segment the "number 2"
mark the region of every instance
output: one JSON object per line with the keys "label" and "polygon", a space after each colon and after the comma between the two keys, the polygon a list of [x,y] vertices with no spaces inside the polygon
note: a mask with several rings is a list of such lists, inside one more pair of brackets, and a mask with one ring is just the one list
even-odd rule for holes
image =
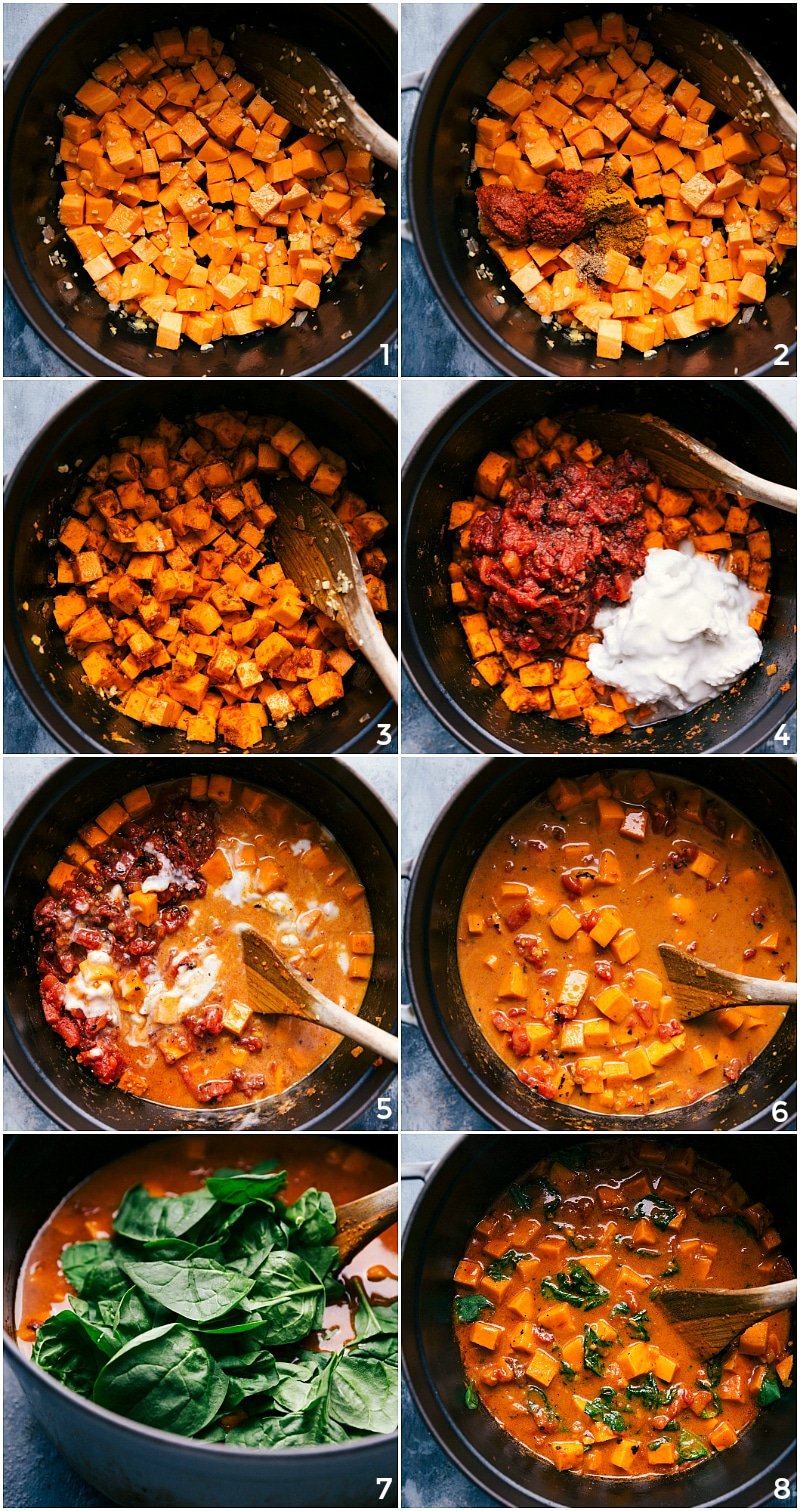
{"label": "number 2", "polygon": [[788,346],[782,343],[777,343],[774,348],[776,355],[773,361],[773,366],[778,367],[788,367],[789,363],[788,358],[789,350]]}

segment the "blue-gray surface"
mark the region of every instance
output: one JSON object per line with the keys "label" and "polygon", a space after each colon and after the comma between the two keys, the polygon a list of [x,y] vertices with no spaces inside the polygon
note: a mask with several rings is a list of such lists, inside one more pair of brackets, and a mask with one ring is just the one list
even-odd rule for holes
{"label": "blue-gray surface", "polygon": [[[405,1130],[488,1130],[492,1125],[466,1101],[452,1084],[429,1050],[421,1028],[407,1025],[402,1028],[401,1123]],[[402,860],[406,868],[413,863],[438,815],[456,789],[472,775],[485,758],[474,756],[438,756],[401,757],[402,829]],[[403,971],[403,1001],[411,1000]]]}
{"label": "blue-gray surface", "polygon": [[[3,315],[3,330],[4,374],[20,377],[69,377],[75,370],[54,352],[29,323],[6,286],[4,292]],[[3,27],[4,61],[6,66],[14,60],[33,35],[61,5],[48,3],[20,4],[11,3],[3,5]],[[397,347],[395,342],[390,350],[388,365],[382,352],[358,370],[361,376],[382,378],[397,372]],[[390,0],[385,3],[376,5],[396,26],[399,6]]]}
{"label": "blue-gray surface", "polygon": [[[3,815],[6,824],[29,793],[67,758],[63,754],[6,757],[3,762]],[[3,1126],[6,1131],[24,1132],[39,1131],[57,1131],[57,1125],[33,1102],[5,1066],[3,1072]],[[347,756],[340,758],[377,792],[394,814],[398,811],[397,760],[387,761],[382,756]],[[393,1116],[388,1120],[378,1118],[376,1108],[372,1108],[353,1126],[362,1131],[392,1131],[398,1127],[398,1104],[396,1078],[387,1094],[392,1102]]]}
{"label": "blue-gray surface", "polygon": [[[84,377],[60,378],[50,379],[5,379],[3,386],[4,414],[3,441],[3,470],[7,477],[37,434],[56,412],[93,380]],[[3,747],[6,754],[37,754],[61,752],[62,747],[39,721],[22,696],[6,666],[4,666]],[[398,410],[398,379],[383,377],[366,380],[360,377],[351,380],[367,391],[396,417]],[[398,742],[396,733],[391,744],[382,748],[382,755],[396,754]]]}
{"label": "blue-gray surface", "polygon": [[[407,242],[402,245],[401,266],[402,292],[402,341],[401,371],[406,375],[461,374],[466,377],[494,375],[497,370],[478,353],[451,322],[427,278],[415,247]],[[429,70],[450,37],[474,8],[472,4],[448,3],[444,4],[403,4],[401,14],[401,72],[404,80]],[[403,94],[401,116],[402,162],[406,163],[408,142],[418,96],[413,90]],[[403,215],[409,215],[404,182],[403,191]]]}
{"label": "blue-gray surface", "polygon": [[[434,370],[440,373],[464,372],[466,377],[421,378],[403,381],[401,416],[401,458],[404,464],[414,446],[439,413],[465,388],[472,369],[449,365],[450,359],[444,347],[438,348],[436,327],[425,324],[425,339],[438,353]],[[404,670],[402,686],[402,711],[401,748],[404,753],[455,754],[466,753],[467,747],[444,727],[422,698]],[[797,387],[795,379],[764,378],[747,380],[762,392],[795,423],[796,419]],[[797,748],[797,719],[795,715],[784,725],[788,740],[777,744],[773,737],[764,742],[755,753],[782,754],[795,752]],[[406,312],[414,297],[413,284],[409,294],[404,282],[403,307]],[[436,6],[413,6],[413,10],[437,10]],[[404,33],[403,52],[412,44]],[[447,8],[454,11],[469,8],[456,5]],[[407,351],[408,337],[404,334],[403,351]],[[416,33],[412,26],[411,37]]]}

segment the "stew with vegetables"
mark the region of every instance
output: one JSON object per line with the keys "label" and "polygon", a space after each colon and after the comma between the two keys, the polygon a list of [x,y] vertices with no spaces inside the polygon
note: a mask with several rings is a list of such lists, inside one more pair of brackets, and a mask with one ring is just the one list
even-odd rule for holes
{"label": "stew with vegetables", "polygon": [[251,926],[325,995],[349,1010],[358,1013],[372,969],[374,942],[366,893],[346,855],[326,829],[290,801],[219,776],[197,776],[127,793],[82,828],[49,875],[49,893],[34,909],[41,1001],[46,1020],[86,1071],[101,1082],[147,1100],[178,1107],[230,1106],[281,1093],[318,1069],[340,1041],[335,1034],[293,1016],[255,1016],[250,1009],[239,931]]}
{"label": "stew with vegetables", "polygon": [[183,337],[204,350],[223,337],[260,335],[313,312],[340,270],[359,256],[362,235],[383,218],[386,206],[373,192],[373,155],[338,142],[335,109],[326,135],[298,132],[236,67],[234,60],[204,26],[193,25],[185,33],[174,27],[156,32],[149,46],[125,45],[98,66],[74,96],[78,109],[63,113],[58,153],[64,176],[58,217],[98,294],[109,304],[115,321],[129,319],[135,329],[155,334],[155,347],[177,350]]}
{"label": "stew with vegetables", "polygon": [[203,1441],[266,1449],[332,1443],[395,1429],[397,1409],[397,1228],[368,1243],[343,1270],[333,1240],[337,1206],[379,1189],[396,1178],[386,1163],[346,1142],[323,1139],[203,1138],[189,1136],[144,1147],[90,1176],[66,1198],[35,1238],[20,1274],[16,1302],[18,1343],[43,1370],[80,1395],[132,1421]]}
{"label": "stew with vegetables", "polygon": [[[545,415],[511,437],[509,446],[487,452],[475,471],[473,495],[451,502],[448,525],[453,542],[449,590],[478,678],[495,692],[512,715],[550,717],[600,738],[685,711],[735,687],[741,674],[759,661],[770,608],[771,536],[751,500],[716,488],[688,490],[668,486],[645,458],[627,451],[611,456],[593,438],[584,438]],[[620,636],[617,615],[633,599],[638,622],[624,632],[624,657],[610,651]],[[776,676],[777,665],[768,663],[761,675]],[[683,614],[692,627],[691,635],[682,632]]]}
{"label": "stew with vegetables", "polygon": [[218,411],[200,413],[178,425],[162,415],[148,431],[120,437],[78,477],[70,511],[58,527],[53,618],[91,689],[131,719],[147,726],[176,729],[191,742],[249,749],[262,743],[269,724],[281,729],[293,720],[332,706],[345,696],[344,679],[356,663],[343,632],[330,615],[314,609],[274,558],[269,535],[277,514],[268,500],[270,486],[280,474],[295,477],[336,512],[358,553],[370,602],[378,615],[389,608],[384,581],[388,558],[377,543],[389,523],[347,485],[348,461],[326,447],[318,448],[291,419]]}
{"label": "stew with vegetables", "polygon": [[696,1156],[691,1148],[616,1140],[569,1144],[510,1187],[476,1227],[455,1275],[454,1325],[467,1379],[466,1406],[483,1406],[520,1445],[564,1471],[618,1477],[677,1473],[733,1446],[761,1409],[775,1403],[790,1386],[793,1366],[787,1312],[753,1325],[723,1353],[703,1361],[695,1357],[659,1306],[659,1291],[674,1285],[699,1289],[756,1287],[792,1277],[768,1209],[750,1199],[729,1172]]}
{"label": "stew with vegetables", "polygon": [[789,880],[766,840],[741,814],[709,793],[686,782],[637,769],[558,781],[505,824],[480,857],[462,897],[458,929],[459,970],[467,1002],[487,1042],[535,1096],[562,1101],[595,1113],[644,1114],[691,1103],[742,1077],[776,1032],[787,1010],[778,1006],[733,1006],[684,1022],[678,1021],[657,946],[665,942],[734,972],[775,979],[794,979],[797,910]]}
{"label": "stew with vegetables", "polygon": [[615,12],[566,20],[563,36],[539,38],[508,64],[488,94],[485,113],[477,113],[473,154],[480,229],[527,306],[554,332],[563,331],[571,342],[592,343],[599,358],[619,360],[625,346],[649,356],[666,342],[692,338],[749,317],[767,299],[768,281],[796,246],[796,156],[792,145],[782,142],[762,120],[755,88],[752,103],[733,121],[703,98],[698,83],[658,56],[644,31]]}

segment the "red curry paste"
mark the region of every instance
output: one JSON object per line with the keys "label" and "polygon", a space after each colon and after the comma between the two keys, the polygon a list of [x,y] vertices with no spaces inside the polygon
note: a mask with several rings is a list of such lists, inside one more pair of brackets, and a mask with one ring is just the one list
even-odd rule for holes
{"label": "red curry paste", "polygon": [[523,652],[556,654],[567,649],[573,637],[589,628],[603,599],[624,603],[629,597],[634,579],[643,574],[645,563],[645,485],[654,477],[647,462],[626,452],[590,467],[578,459],[571,460],[548,477],[525,473],[504,504],[492,506],[474,520],[469,536],[470,572],[465,585],[474,603],[484,609],[506,644]]}
{"label": "red curry paste", "polygon": [[590,226],[586,211],[586,198],[594,179],[594,175],[581,171],[555,170],[548,175],[546,189],[534,194],[496,185],[477,188],[476,196],[480,212],[489,223],[494,233],[509,245],[518,246],[535,242],[554,247],[564,246],[584,235]]}

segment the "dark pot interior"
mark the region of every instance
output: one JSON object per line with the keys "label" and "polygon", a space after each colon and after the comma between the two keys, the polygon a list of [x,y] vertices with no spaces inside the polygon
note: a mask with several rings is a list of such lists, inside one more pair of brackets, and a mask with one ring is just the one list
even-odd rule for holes
{"label": "dark pot interior", "polygon": [[[594,354],[594,342],[578,347],[554,335],[524,303],[514,285],[506,281],[503,268],[481,239],[481,253],[469,258],[465,235],[478,235],[474,194],[469,181],[470,154],[462,145],[473,141],[472,115],[504,69],[534,37],[562,35],[565,20],[587,13],[583,3],[559,4],[489,4],[476,7],[436,59],[427,78],[415,116],[408,156],[409,203],[415,240],[428,276],[451,319],[486,359],[502,372],[514,375],[535,372],[573,378],[592,372],[615,377],[702,377],[753,374],[770,370],[782,346],[795,348],[795,260],[787,258],[773,284],[767,302],[747,326],[738,320],[721,330],[689,341],[667,342],[648,361],[626,347],[619,361],[601,361]],[[757,7],[737,7],[734,19],[717,5],[690,5],[682,8],[720,29],[730,28],[738,41],[751,50],[787,98],[794,99],[795,17],[790,7],[771,6],[767,15]],[[646,29],[648,6],[634,3],[624,8],[625,19]],[[484,263],[495,273],[492,281],[480,279],[477,269]]]}
{"label": "dark pot interior", "polygon": [[[78,372],[101,375],[133,373],[140,376],[197,377],[209,374],[243,377],[319,372],[350,374],[376,354],[382,342],[392,341],[396,325],[396,175],[379,166],[376,189],[387,203],[387,216],[364,240],[361,256],[337,277],[335,291],[322,301],[317,314],[296,328],[291,324],[265,336],[223,340],[206,353],[185,339],[177,353],[156,349],[153,335],[138,335],[112,316],[82,269],[77,253],[57,222],[58,172],[54,167],[59,135],[56,110],[67,104],[96,64],[106,59],[122,41],[149,44],[155,29],[205,23],[238,61],[235,26],[260,26],[316,50],[384,129],[396,132],[397,34],[389,22],[370,5],[336,4],[255,6],[246,4],[227,17],[218,6],[199,4],[188,16],[179,4],[140,4],[132,17],[113,4],[64,4],[34,37],[12,69],[6,91],[5,268],[14,297],[41,336]],[[41,217],[59,236],[45,245]],[[66,257],[66,266],[50,264],[55,248]],[[241,55],[242,73],[248,74],[247,55]]]}
{"label": "dark pot interior", "polygon": [[[505,1505],[616,1508],[650,1503],[665,1509],[722,1505],[745,1507],[774,1503],[775,1477],[791,1475],[796,1403],[788,1392],[776,1406],[761,1413],[736,1446],[685,1473],[654,1479],[609,1480],[563,1473],[532,1457],[503,1432],[485,1410],[468,1411],[464,1404],[464,1379],[452,1325],[453,1273],[473,1228],[500,1193],[561,1141],[552,1137],[468,1135],[455,1144],[429,1176],[406,1227],[402,1264],[403,1284],[402,1301],[404,1366],[417,1404],[439,1444],[482,1491]],[[771,1208],[793,1259],[795,1208],[794,1186],[784,1178],[781,1159],[768,1157],[763,1140],[721,1133],[693,1137],[692,1143],[702,1157],[728,1168],[751,1195]]]}
{"label": "dark pot interior", "polygon": [[[31,925],[32,908],[45,892],[48,873],[79,827],[109,803],[136,786],[174,779],[179,774],[170,759],[121,757],[111,762],[100,758],[75,760],[59,767],[22,805],[6,830],[6,954],[5,1054],[11,1069],[27,1094],[62,1126],[75,1129],[138,1130],[144,1120],[153,1131],[246,1129],[256,1131],[289,1130],[304,1127],[326,1130],[346,1126],[373,1104],[391,1082],[394,1068],[385,1064],[375,1069],[367,1053],[355,1058],[345,1040],[318,1071],[281,1095],[236,1108],[194,1111],[142,1102],[86,1076],[46,1024],[39,1004],[35,941]],[[288,759],[247,765],[246,782],[286,796],[327,825],[353,860],[367,892],[376,940],[375,964],[362,1009],[367,1018],[390,1030],[396,1019],[396,826],[389,812],[360,778],[338,762]],[[245,772],[240,759],[215,757],[207,769],[242,780]]]}
{"label": "dark pot interior", "polygon": [[[132,1423],[85,1401],[28,1361],[15,1342],[14,1313],[17,1277],[33,1237],[67,1193],[97,1169],[149,1141],[146,1136],[110,1137],[96,1134],[65,1142],[55,1135],[18,1135],[6,1139],[4,1243],[4,1355],[22,1384],[35,1415],[75,1472],[120,1506],[220,1506],[262,1507],[266,1504],[293,1506],[379,1505],[379,1476],[397,1476],[397,1438],[383,1436],[331,1447],[285,1450],[277,1454],[194,1442]],[[394,1166],[396,1145],[379,1135],[356,1135],[349,1140]]]}
{"label": "dark pot interior", "polygon": [[[469,876],[487,844],[507,820],[566,771],[563,759],[542,757],[528,762],[497,760],[487,763],[460,788],[438,819],[414,865],[404,927],[406,966],[414,1007],[430,1048],[459,1091],[486,1117],[499,1127],[574,1131],[588,1128],[599,1132],[623,1126],[627,1131],[729,1129],[761,1124],[775,1128],[770,1109],[776,1100],[785,1100],[792,1115],[795,1104],[796,1015],[790,1010],[777,1033],[741,1080],[692,1105],[642,1117],[591,1113],[531,1095],[488,1045],[467,1005],[458,968],[457,947],[458,912]],[[691,780],[738,808],[769,840],[792,881],[795,875],[796,825],[795,767],[784,758],[754,758],[742,764],[700,757],[691,763]],[[631,764],[608,757],[569,765],[569,775],[578,776]],[[648,760],[647,769],[686,778],[686,765],[666,758]]]}
{"label": "dark pot interior", "polygon": [[[553,380],[513,383],[485,381],[466,387],[425,432],[405,465],[403,496],[403,652],[408,670],[425,701],[443,724],[473,750],[530,753],[603,751],[692,753],[703,750],[750,751],[775,731],[794,709],[796,662],[796,526],[792,515],[760,506],[773,538],[772,600],[762,661],[728,692],[690,713],[629,732],[623,730],[596,741],[575,722],[512,714],[494,689],[475,676],[464,635],[450,598],[448,572],[452,538],[447,528],[450,503],[473,494],[475,468],[490,448],[507,449],[515,433],[533,419],[587,410],[642,413],[647,408],[748,470],[780,483],[794,484],[796,435],[789,421],[761,393],[745,384],[709,383],[700,386],[669,382],[643,400],[641,385],[627,380],[611,386],[595,379],[572,383],[567,398],[563,384]],[[764,668],[773,662],[779,670],[770,678]],[[590,418],[577,428],[593,431]],[[788,681],[790,692],[779,690]]]}
{"label": "dark pot interior", "polygon": [[[76,462],[88,465],[107,450],[111,436],[147,427],[163,414],[176,421],[216,406],[258,414],[285,413],[320,443],[346,451],[354,487],[391,520],[383,544],[389,561],[390,612],[383,618],[388,641],[396,645],[396,594],[397,448],[395,420],[370,395],[353,384],[322,380],[298,383],[288,380],[259,385],[212,379],[201,386],[155,381],[145,387],[128,380],[93,384],[70,401],[42,431],[19,462],[6,491],[5,569],[5,651],[17,685],[39,719],[67,750],[207,754],[209,747],[188,743],[179,731],[140,725],[104,702],[84,680],[80,664],[70,653],[52,615],[53,595],[47,580],[56,560],[52,542],[77,490]],[[396,714],[378,677],[361,657],[349,675],[346,697],[332,709],[294,720],[283,731],[267,724],[258,752],[294,753],[376,749],[378,719],[394,722]]]}

